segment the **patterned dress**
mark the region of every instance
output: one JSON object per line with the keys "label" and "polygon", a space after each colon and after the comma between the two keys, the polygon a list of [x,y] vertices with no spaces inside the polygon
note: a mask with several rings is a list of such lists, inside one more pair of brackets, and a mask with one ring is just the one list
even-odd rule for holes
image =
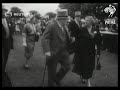
{"label": "patterned dress", "polygon": [[24,27],[24,32],[22,32],[26,34],[26,42],[27,46],[25,48],[25,57],[28,58],[32,57],[33,55],[34,48],[35,44],[35,37],[36,29],[34,25],[35,24],[29,23],[27,23]]}

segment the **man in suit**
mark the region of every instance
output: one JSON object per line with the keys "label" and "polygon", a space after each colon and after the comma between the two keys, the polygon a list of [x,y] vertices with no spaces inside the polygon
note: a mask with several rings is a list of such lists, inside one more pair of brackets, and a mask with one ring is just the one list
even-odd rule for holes
{"label": "man in suit", "polygon": [[70,46],[71,50],[70,52],[72,52],[70,53],[76,52],[77,48],[76,47],[77,42],[78,44],[80,33],[81,35],[80,31],[81,25],[80,26],[81,16],[81,12],[79,11],[75,11],[75,19],[73,20],[71,20],[71,23],[70,21],[68,26],[70,33],[71,37],[75,37],[75,42]]}
{"label": "man in suit", "polygon": [[10,52],[11,46],[10,34],[9,27],[8,23],[6,19],[5,12],[7,11],[2,5],[2,87],[11,87],[12,85],[10,80],[5,70],[8,59],[8,56]]}
{"label": "man in suit", "polygon": [[[47,27],[46,28],[45,32],[43,33],[42,40],[43,52],[45,53],[46,57],[46,61],[48,72],[48,86],[54,86],[55,82],[56,84],[56,85],[60,86],[61,85],[60,82],[69,70],[70,68],[68,56],[69,57],[68,47],[67,49],[69,43],[72,42],[72,37],[71,39],[68,31],[67,28],[66,24],[67,26],[68,15],[68,11],[65,9],[61,9],[57,11],[56,21],[55,19],[53,22],[49,23]],[[61,67],[57,73],[56,72],[57,64],[60,63],[61,65]]]}

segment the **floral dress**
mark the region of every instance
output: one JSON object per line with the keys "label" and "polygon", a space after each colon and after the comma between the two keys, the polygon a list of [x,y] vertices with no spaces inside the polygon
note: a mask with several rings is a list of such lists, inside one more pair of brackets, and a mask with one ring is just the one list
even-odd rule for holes
{"label": "floral dress", "polygon": [[33,55],[34,48],[35,44],[35,36],[36,30],[35,25],[31,23],[27,23],[24,27],[24,32],[22,33],[25,33],[26,37],[26,42],[27,46],[25,48],[25,57],[28,58],[32,57]]}

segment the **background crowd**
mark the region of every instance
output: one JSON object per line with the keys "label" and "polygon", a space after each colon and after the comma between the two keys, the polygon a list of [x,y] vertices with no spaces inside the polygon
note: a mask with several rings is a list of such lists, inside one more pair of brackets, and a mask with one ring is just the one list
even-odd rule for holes
{"label": "background crowd", "polygon": [[[103,35],[100,34],[100,31],[106,31],[114,33],[118,33],[118,18],[114,16],[115,24],[106,24],[102,21],[94,16],[90,14],[82,15],[81,11],[77,10],[74,13],[74,17],[70,16],[68,16],[68,12],[63,10],[64,11],[60,10],[62,11],[57,10],[57,14],[53,14],[53,13],[46,18],[44,17],[40,18],[38,14],[31,14],[26,17],[22,16],[23,17],[13,17],[4,13],[8,12],[7,11],[3,6],[2,11],[2,24],[3,26],[2,31],[3,29],[2,36],[2,47],[3,57],[2,55],[3,62],[2,66],[3,66],[2,72],[2,76],[8,78],[5,69],[10,49],[14,49],[13,44],[13,35],[23,36],[23,46],[25,46],[25,55],[26,59],[25,68],[29,68],[28,62],[29,60],[33,55],[34,50],[35,42],[37,42],[39,38],[39,36],[42,36],[43,49],[47,50],[48,47],[51,48],[54,48],[50,46],[48,46],[47,40],[53,41],[55,41],[59,43],[50,42],[52,43],[59,46],[54,46],[58,52],[45,52],[46,56],[51,56],[51,54],[56,55],[55,57],[48,58],[49,60],[53,59],[54,60],[56,56],[59,58],[57,55],[61,56],[60,59],[62,56],[65,61],[68,57],[68,56],[65,50],[63,51],[58,49],[58,48],[62,46],[57,45],[62,43],[60,43],[60,39],[57,41],[57,36],[58,32],[52,33],[53,36],[48,36],[51,35],[51,28],[54,28],[56,31],[58,27],[56,23],[61,27],[61,26],[65,29],[64,25],[68,25],[68,31],[70,32],[70,36],[75,38],[75,43],[70,44],[69,48],[69,53],[71,53],[75,52],[74,64],[75,64],[73,71],[74,72],[80,75],[83,82],[84,84],[87,79],[88,85],[88,86],[92,86],[90,84],[90,80],[89,80],[92,76],[93,71],[95,67],[95,53],[96,55],[95,49],[97,50],[97,54],[99,58],[100,54],[100,50],[102,49],[106,49],[113,53],[113,51],[117,52],[117,47],[115,46],[110,46],[108,45],[112,42],[108,42],[109,40],[112,41],[111,40],[116,43],[117,42],[117,38],[116,36],[111,38],[107,36]],[[67,61],[62,62],[62,64],[60,60],[62,67],[59,72],[58,76],[60,80],[54,82],[59,85],[60,81],[63,77],[67,72],[69,68],[68,63]],[[50,66],[53,65],[53,66],[56,64],[50,64],[52,65],[48,65],[48,84],[49,86],[53,86],[54,78],[54,67]],[[61,35],[60,37],[64,39],[65,39],[65,41],[63,40],[63,46],[69,41],[67,36],[67,39],[66,38],[67,35],[65,33],[65,37]],[[35,39],[37,34],[38,36],[37,40]],[[6,81],[2,83],[4,86]],[[62,15],[59,13],[63,12],[63,14]],[[95,44],[96,42],[96,48],[95,47],[94,49]],[[66,19],[66,15],[68,18]],[[64,20],[67,20],[68,21],[64,21]],[[55,21],[58,20],[58,22]],[[11,85],[10,82],[9,85]],[[94,33],[96,32],[97,34]],[[51,40],[52,37],[53,39]]]}

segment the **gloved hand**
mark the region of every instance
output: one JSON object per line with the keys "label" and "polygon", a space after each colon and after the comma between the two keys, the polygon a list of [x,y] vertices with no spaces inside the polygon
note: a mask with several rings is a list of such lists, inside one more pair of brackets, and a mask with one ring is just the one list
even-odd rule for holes
{"label": "gloved hand", "polygon": [[75,37],[72,37],[72,42],[75,42]]}
{"label": "gloved hand", "polygon": [[51,52],[48,52],[44,54],[47,56],[51,56]]}
{"label": "gloved hand", "polygon": [[23,45],[25,48],[27,46],[26,42],[23,42],[22,46]]}

